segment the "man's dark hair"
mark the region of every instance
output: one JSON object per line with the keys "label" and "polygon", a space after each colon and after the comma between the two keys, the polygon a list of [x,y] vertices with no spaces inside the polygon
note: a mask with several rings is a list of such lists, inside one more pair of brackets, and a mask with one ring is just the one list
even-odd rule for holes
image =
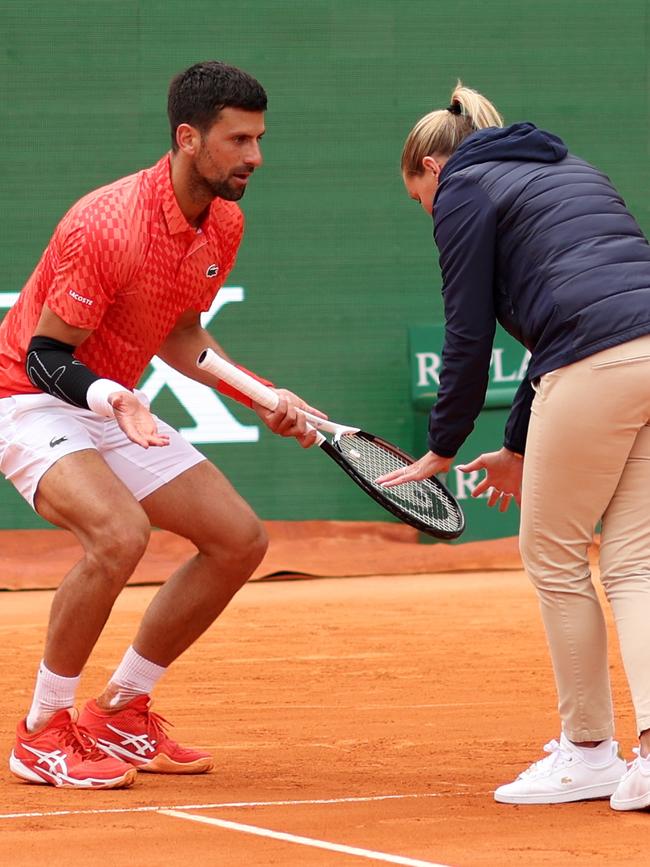
{"label": "man's dark hair", "polygon": [[265,111],[267,107],[267,96],[262,86],[252,76],[237,68],[218,61],[207,61],[195,64],[177,75],[171,81],[168,94],[168,112],[173,150],[177,151],[176,133],[178,126],[183,123],[191,124],[203,133],[207,131],[217,119],[219,112],[227,106],[252,111]]}

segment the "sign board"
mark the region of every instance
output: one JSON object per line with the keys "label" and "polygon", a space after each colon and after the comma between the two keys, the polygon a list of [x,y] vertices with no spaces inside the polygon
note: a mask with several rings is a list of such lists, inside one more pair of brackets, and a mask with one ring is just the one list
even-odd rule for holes
{"label": "sign board", "polygon": [[[458,466],[472,460],[483,452],[498,450],[502,445],[504,428],[515,393],[526,372],[531,353],[498,326],[495,337],[489,372],[489,383],[483,410],[476,422],[474,430],[460,449],[449,472],[444,480],[464,510],[467,520],[467,529],[459,541],[471,541],[509,536],[518,534],[519,510],[513,502],[505,515],[486,506],[487,493],[474,499],[472,493],[484,475],[482,471],[463,472]],[[409,327],[409,353],[412,402],[417,414],[414,453],[419,456],[426,450],[426,437],[429,411],[437,399],[444,337],[444,324],[428,324]]]}
{"label": "sign board", "polygon": [[[439,385],[439,376],[442,363],[442,349],[444,338],[444,325],[440,324],[413,325],[409,329],[409,342],[412,402],[416,408],[428,411],[437,398]],[[484,406],[488,408],[509,407],[520,383],[524,377],[531,354],[519,343],[501,328],[497,327],[490,365],[488,389]]]}

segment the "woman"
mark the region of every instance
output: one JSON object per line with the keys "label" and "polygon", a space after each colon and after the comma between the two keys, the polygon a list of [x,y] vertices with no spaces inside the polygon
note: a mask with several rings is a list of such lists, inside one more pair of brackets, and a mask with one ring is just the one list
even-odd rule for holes
{"label": "woman", "polygon": [[[560,740],[546,745],[547,756],[495,791],[495,800],[508,803],[557,803],[609,796],[614,810],[638,809],[650,805],[650,675],[646,671],[650,617],[650,291],[650,245],[606,176],[569,152],[560,139],[525,122],[503,128],[501,116],[486,98],[458,83],[448,108],[425,115],[408,134],[402,157],[402,174],[408,194],[432,215],[442,274],[446,327],[439,396],[430,418],[428,452],[407,471],[382,477],[383,484],[394,485],[447,471],[480,411],[485,395],[496,320],[532,353],[527,376],[518,391],[507,422],[503,447],[468,464],[464,470],[487,470],[475,496],[491,488],[488,503],[506,509],[512,497],[521,505],[520,548],[525,567],[538,593],[555,672],[562,729]],[[608,671],[605,622],[590,576],[587,550],[601,518],[601,579],[614,613],[641,741],[630,769],[617,754]]]}

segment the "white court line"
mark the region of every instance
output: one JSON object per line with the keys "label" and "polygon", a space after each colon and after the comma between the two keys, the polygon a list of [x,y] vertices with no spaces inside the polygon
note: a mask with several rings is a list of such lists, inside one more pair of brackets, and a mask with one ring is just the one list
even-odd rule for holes
{"label": "white court line", "polygon": [[166,805],[114,808],[24,812],[0,814],[0,820],[85,815],[113,814],[155,812],[169,810],[206,810],[232,808],[249,808],[275,806],[329,805],[397,800],[437,798],[442,797],[473,796],[491,794],[491,792],[479,792],[457,791],[455,792],[436,792],[405,794],[387,794],[383,795],[314,799],[215,803],[202,804]]}
{"label": "white court line", "polygon": [[286,833],[251,825],[239,823],[172,810],[160,810],[161,814],[187,820],[211,825],[227,829],[302,845],[332,851],[409,867],[449,867],[439,863],[410,858],[371,850],[354,847]]}
{"label": "white court line", "polygon": [[[458,708],[464,707],[497,706],[504,704],[505,699],[484,701],[432,703],[406,704],[387,703],[379,704],[360,704],[356,703],[345,705],[338,703],[330,705],[322,703],[317,705],[309,704],[292,704],[265,705],[265,709],[288,711],[286,710],[310,709],[367,710],[400,710],[423,709]],[[253,705],[237,704],[238,708],[255,708],[260,705]]]}

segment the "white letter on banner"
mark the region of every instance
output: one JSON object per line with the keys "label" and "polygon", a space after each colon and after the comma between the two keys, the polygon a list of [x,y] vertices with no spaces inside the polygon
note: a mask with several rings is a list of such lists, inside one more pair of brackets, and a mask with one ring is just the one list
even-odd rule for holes
{"label": "white letter on banner", "polygon": [[518,371],[514,371],[512,374],[505,376],[503,368],[503,358],[504,348],[494,348],[492,352],[492,363],[494,371],[493,381],[494,383],[505,382],[512,382],[518,380]]}
{"label": "white letter on banner", "polygon": [[17,300],[20,293],[14,292],[0,292],[0,309],[10,309]]}
{"label": "white letter on banner", "polygon": [[441,362],[441,358],[438,354],[430,352],[421,352],[416,354],[418,369],[418,377],[417,386],[427,386],[432,382],[439,386],[439,370]]}
{"label": "white letter on banner", "polygon": [[[194,428],[181,428],[179,432],[190,442],[197,444],[235,442],[255,442],[259,440],[259,427],[255,425],[243,425],[231,415],[222,401],[213,390],[185,376],[168,365],[157,356],[151,360],[152,372],[140,387],[152,402],[166,385],[185,409],[197,421]],[[243,287],[223,287],[218,293],[209,310],[201,315],[201,323],[205,328],[223,306],[232,302],[241,302],[244,297]]]}
{"label": "white letter on banner", "polygon": [[531,353],[526,350],[518,373],[518,380],[523,381],[526,375],[529,362],[531,357]]}
{"label": "white letter on banner", "polygon": [[[456,477],[456,491],[455,495],[458,500],[468,499],[477,486],[480,480],[480,471],[476,470],[465,473],[457,467],[453,467]],[[485,492],[478,497],[487,497],[489,492]]]}

